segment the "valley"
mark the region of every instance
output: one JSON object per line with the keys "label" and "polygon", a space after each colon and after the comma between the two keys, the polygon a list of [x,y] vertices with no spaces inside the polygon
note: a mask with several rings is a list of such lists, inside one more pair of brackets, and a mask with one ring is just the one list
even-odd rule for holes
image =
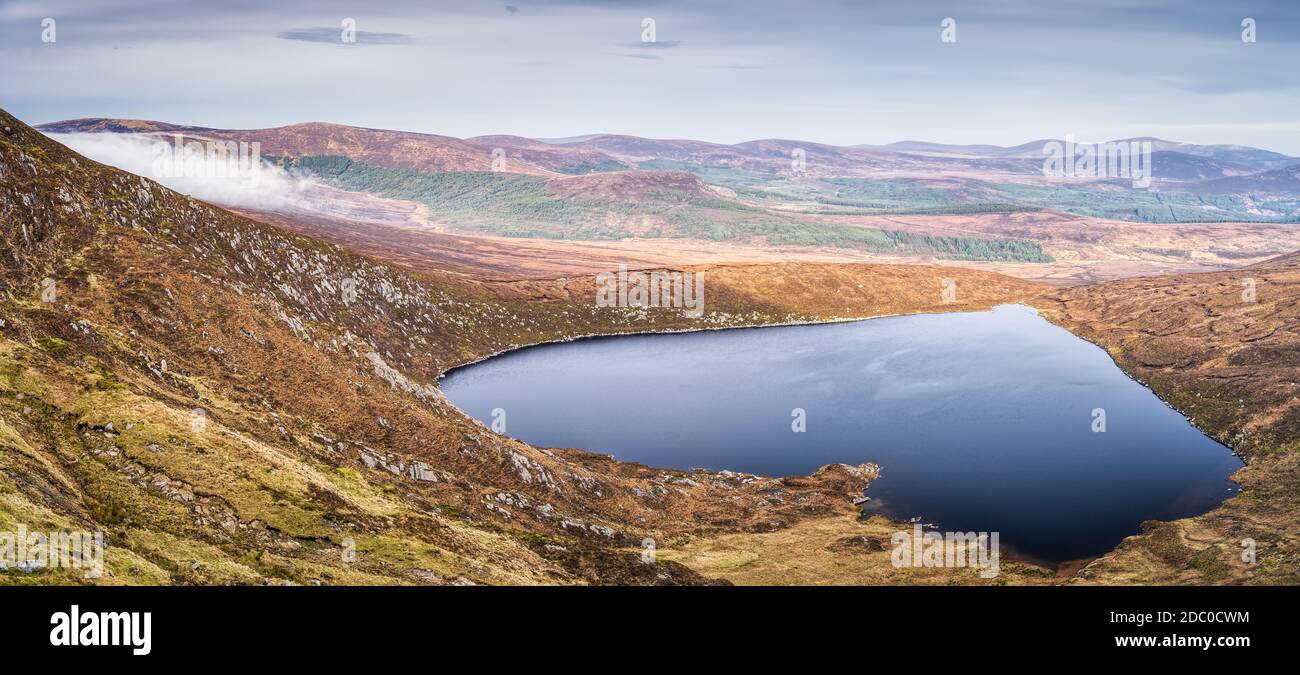
{"label": "valley", "polygon": [[[604,135],[551,143],[503,135],[464,139],[316,123],[257,130],[223,130],[135,120],[87,119],[45,124],[40,129],[76,146],[96,134],[126,135],[144,142],[188,134],[193,138],[259,142],[266,159],[309,182],[307,193],[276,207],[221,203],[248,215],[430,269],[447,266],[474,274],[475,257],[455,254],[459,245],[489,251],[481,272],[527,276],[573,273],[612,263],[695,264],[781,260],[890,262],[969,266],[1064,286],[1142,275],[1208,271],[1249,264],[1300,249],[1299,208],[1300,182],[1286,170],[1300,160],[1252,148],[1182,144],[1151,139],[1153,186],[1136,190],[1112,180],[1044,176],[1042,140],[1008,148],[905,143],[873,147],[837,147],[797,141],[758,141],[733,145]],[[530,254],[510,256],[516,247]]]}
{"label": "valley", "polygon": [[[704,583],[1276,583],[1296,574],[1295,414],[1300,293],[1291,228],[1273,221],[1218,223],[1120,221],[1050,209],[947,205],[957,213],[916,213],[916,190],[849,182],[831,205],[791,192],[746,193],[760,178],[789,163],[788,142],[720,146],[682,141],[648,152],[638,139],[601,137],[558,148],[525,139],[458,140],[388,132],[305,125],[262,135],[268,156],[367,159],[408,190],[329,180],[303,208],[223,210],[78,155],[8,115],[0,112],[0,210],[4,255],[0,344],[0,519],[57,528],[101,528],[110,534],[105,583],[699,584]],[[877,516],[860,522],[853,501],[879,474],[874,464],[826,464],[801,477],[650,467],[576,449],[539,448],[490,430],[447,401],[435,383],[446,370],[510,349],[592,335],[831,321],[897,314],[985,310],[1010,302],[1036,307],[1049,320],[1106,349],[1116,363],[1205,431],[1243,455],[1242,492],[1203,516],[1150,524],[1109,553],[1063,573],[1011,559],[994,582],[963,569],[891,573],[880,538],[898,525]],[[701,320],[667,309],[597,308],[593,275],[620,264],[706,273],[709,303]],[[856,173],[899,159],[897,150],[808,148],[809,161]],[[643,162],[700,162],[703,155],[732,157],[725,176],[663,167],[631,174]],[[172,132],[176,127],[100,120],[71,122],[48,130]],[[74,575],[54,570],[36,575],[5,571],[5,583],[84,583]],[[518,175],[495,176],[487,148],[508,146],[520,160]],[[970,166],[1015,171],[1023,157],[962,157]],[[1243,536],[1258,542],[1262,564],[1248,567],[1237,554]],[[641,540],[660,541],[658,566],[640,563]],[[1240,303],[1243,277],[1257,280],[1258,301]],[[634,216],[642,205],[660,220],[644,230]],[[536,213],[526,230],[501,229],[521,214]],[[51,301],[40,293],[47,277],[58,291]],[[909,171],[935,162],[908,156]],[[945,302],[946,279],[960,291]]]}

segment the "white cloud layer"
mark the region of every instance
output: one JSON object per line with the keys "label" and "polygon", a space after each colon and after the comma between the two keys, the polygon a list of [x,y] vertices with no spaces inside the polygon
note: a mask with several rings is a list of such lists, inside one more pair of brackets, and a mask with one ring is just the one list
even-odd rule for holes
{"label": "white cloud layer", "polygon": [[[134,134],[92,133],[58,133],[47,135],[52,139],[93,160],[157,181],[167,187],[195,198],[222,206],[263,210],[278,210],[290,207],[306,207],[309,203],[306,192],[313,184],[311,179],[291,174],[258,158],[255,171],[250,171],[247,163],[240,172],[225,176],[212,175],[202,167],[191,164],[188,169],[168,161],[172,155],[163,153],[160,143],[170,149],[174,145],[171,137]],[[200,140],[192,136],[185,136],[185,141]]]}

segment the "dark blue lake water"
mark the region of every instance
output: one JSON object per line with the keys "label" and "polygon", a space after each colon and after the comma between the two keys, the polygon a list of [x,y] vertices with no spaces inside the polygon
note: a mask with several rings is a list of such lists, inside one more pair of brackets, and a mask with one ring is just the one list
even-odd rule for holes
{"label": "dark blue lake water", "polygon": [[[869,510],[899,519],[918,517],[945,530],[999,532],[1005,552],[1051,563],[1093,556],[1110,549],[1147,519],[1174,519],[1208,511],[1237,490],[1227,477],[1243,465],[1227,448],[1202,434],[1145,388],[1123,374],[1104,351],[1049,323],[1024,306],[1001,306],[991,311],[884,318],[851,323],[604,338],[528,348],[448,373],[441,388],[460,409],[490,424],[493,409],[504,409],[507,434],[538,446],[582,448],[656,466],[737,470],[765,475],[807,474],[828,463],[878,463],[883,475],[868,488]],[[805,410],[806,432],[793,432],[794,408]],[[1105,411],[1105,432],[1094,432],[1094,409]]]}

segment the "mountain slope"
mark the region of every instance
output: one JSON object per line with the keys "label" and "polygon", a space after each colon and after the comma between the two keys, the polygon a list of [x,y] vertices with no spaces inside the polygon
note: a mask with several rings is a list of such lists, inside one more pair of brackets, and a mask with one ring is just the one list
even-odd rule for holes
{"label": "mountain slope", "polygon": [[[704,583],[706,579],[678,563],[642,564],[637,556],[642,538],[778,529],[811,517],[853,519],[851,500],[873,476],[871,467],[828,466],[809,478],[785,479],[654,469],[575,450],[539,449],[492,432],[448,404],[433,384],[444,369],[512,347],[600,332],[713,327],[940,309],[972,309],[1039,296],[1040,286],[981,272],[905,266],[743,266],[710,268],[708,309],[701,320],[670,310],[597,308],[592,278],[483,283],[434,274],[418,275],[194,201],[145,179],[85,160],[0,111],[0,236],[5,264],[0,270],[0,528],[103,529],[110,541],[102,583]],[[3,583],[85,583],[76,570],[0,571]],[[940,301],[941,278],[953,277],[966,289],[955,306]],[[841,287],[857,290],[832,296],[817,289]],[[950,580],[979,582],[960,573]]]}
{"label": "mountain slope", "polygon": [[1253,174],[1225,177],[1207,180],[1189,188],[1208,194],[1231,194],[1244,192],[1269,195],[1283,195],[1295,197],[1300,196],[1300,162],[1293,165]]}
{"label": "mountain slope", "polygon": [[[157,122],[95,118],[52,123],[40,126],[41,130],[48,133],[140,133],[169,136],[178,132],[198,138],[261,143],[261,154],[266,157],[289,157],[334,155],[389,168],[430,172],[443,171],[491,171],[493,163],[492,147],[446,136],[355,127],[337,124],[312,122],[265,129],[230,130],[183,126]],[[516,173],[550,175],[549,169],[516,158],[507,165]]]}
{"label": "mountain slope", "polygon": [[[1046,306],[1048,318],[1107,349],[1118,364],[1203,430],[1235,449],[1248,463],[1234,478],[1244,490],[1208,514],[1171,523],[1150,523],[1145,534],[1132,538],[1082,571],[1082,580],[1099,583],[1300,583],[1300,324],[1300,252],[1232,271],[1130,279],[1071,289]],[[1253,541],[1259,564],[1247,564],[1241,559],[1247,540]]]}
{"label": "mountain slope", "polygon": [[[872,478],[872,467],[827,466],[812,477],[776,479],[642,467],[575,450],[534,448],[490,431],[449,405],[433,385],[444,370],[512,347],[594,333],[715,327],[985,307],[1002,302],[1032,302],[1063,326],[1107,348],[1121,366],[1246,458],[1241,493],[1207,515],[1172,523],[1155,523],[1079,573],[1086,583],[1295,583],[1300,505],[1299,421],[1300,256],[1294,254],[1232,272],[1133,279],[1061,291],[974,270],[903,265],[722,265],[702,268],[709,281],[706,315],[697,321],[670,310],[595,308],[593,278],[469,281],[430,270],[420,275],[231,214],[76,155],[5,114],[0,114],[0,530],[26,524],[48,530],[104,529],[111,541],[103,583],[704,583],[706,579],[673,558],[710,572],[729,559],[718,552],[757,551],[781,561],[793,548],[812,546],[800,561],[830,573],[852,564],[883,565],[878,551],[861,558],[844,550],[889,530],[891,523],[857,523],[850,500]],[[72,570],[5,571],[3,583],[84,583]],[[873,583],[980,583],[961,572],[902,578],[868,572],[857,576]],[[659,565],[642,565],[636,551],[646,535],[671,544]],[[1004,563],[1001,583],[1050,583],[1041,571]],[[963,289],[957,304],[942,304],[938,293],[948,276]],[[1258,546],[1258,565],[1240,563],[1241,542],[1249,538]],[[1242,297],[1248,278],[1257,294],[1253,303]]]}

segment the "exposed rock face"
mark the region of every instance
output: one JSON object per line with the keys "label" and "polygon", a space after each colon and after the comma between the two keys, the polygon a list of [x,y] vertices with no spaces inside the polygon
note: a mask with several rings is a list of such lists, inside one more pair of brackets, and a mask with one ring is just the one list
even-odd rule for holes
{"label": "exposed rock face", "polygon": [[[111,542],[103,583],[707,583],[701,575],[676,562],[643,563],[642,541],[719,535],[762,536],[833,518],[851,524],[875,466],[830,465],[807,477],[768,478],[738,473],[655,469],[573,449],[539,449],[491,432],[447,403],[434,384],[445,369],[522,345],[598,333],[694,329],[987,307],[1003,302],[1032,301],[1084,336],[1117,347],[1119,362],[1210,429],[1221,429],[1250,454],[1246,494],[1198,522],[1219,539],[1238,530],[1255,537],[1274,570],[1294,570],[1294,430],[1295,260],[1258,270],[1259,306],[1242,312],[1206,301],[1228,291],[1237,278],[1206,276],[1207,282],[1136,280],[1145,300],[1123,285],[1083,289],[1046,301],[1039,285],[968,269],[867,265],[708,265],[706,315],[697,321],[670,309],[597,308],[591,278],[473,281],[435,271],[420,274],[243,218],[77,156],[0,112],[0,429],[0,513],[10,522],[43,522],[61,529],[103,529]],[[1150,537],[1167,562],[1140,569],[1119,557],[1084,571],[1085,578],[1201,580],[1198,565],[1219,569],[1188,543],[1198,534],[1182,522],[1176,536]],[[940,296],[945,278],[956,281],[955,303]],[[1225,333],[1241,344],[1214,347]]]}
{"label": "exposed rock face", "polygon": [[[856,514],[851,502],[871,478],[864,468],[828,467],[809,478],[775,479],[742,474],[651,469],[576,450],[537,449],[489,431],[448,404],[433,383],[446,368],[521,345],[587,334],[820,320],[830,313],[801,313],[785,301],[793,284],[885,275],[883,267],[781,269],[774,283],[761,265],[719,269],[704,319],[695,320],[674,309],[599,308],[581,280],[543,280],[540,298],[510,283],[465,282],[453,275],[417,274],[232,214],[75,155],[9,116],[0,115],[0,239],[6,264],[0,271],[0,493],[6,518],[56,523],[60,528],[106,530],[112,542],[104,582],[117,583],[502,583],[702,583],[704,578],[677,563],[642,564],[637,551],[643,539],[727,531],[769,531],[813,515]],[[1036,294],[1038,287],[985,273],[915,268],[900,272],[896,297],[879,290],[837,301],[849,315],[919,311],[939,305],[939,277],[954,275],[970,283],[960,307],[979,308]]]}

